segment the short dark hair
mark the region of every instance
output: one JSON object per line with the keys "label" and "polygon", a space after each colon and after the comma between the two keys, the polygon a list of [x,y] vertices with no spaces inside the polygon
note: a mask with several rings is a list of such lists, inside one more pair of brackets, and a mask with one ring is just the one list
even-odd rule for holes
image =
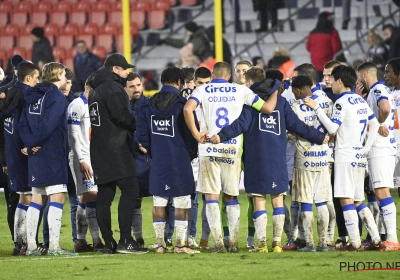
{"label": "short dark hair", "polygon": [[184,76],[183,72],[180,68],[174,67],[169,67],[164,70],[161,75],[161,84],[177,84],[180,82],[182,86],[184,82]]}
{"label": "short dark hair", "polygon": [[399,57],[395,57],[397,58],[394,58],[388,61],[387,65],[391,65],[393,69],[394,74],[397,76],[399,76],[400,74],[400,59]]}
{"label": "short dark hair", "polygon": [[269,78],[275,80],[275,79],[280,81],[281,82],[283,80],[284,76],[282,72],[276,69],[270,68],[269,68],[265,70],[266,78]]}
{"label": "short dark hair", "polygon": [[377,67],[374,63],[370,62],[365,62],[363,63],[357,67],[356,71],[359,72],[369,71],[371,70],[375,71],[376,74],[377,72]]}
{"label": "short dark hair", "polygon": [[34,71],[36,70],[40,72],[40,68],[36,65],[30,62],[24,62],[20,64],[19,63],[17,74],[18,81],[22,82],[26,79],[24,78],[29,75],[32,76],[34,75]]}
{"label": "short dark hair", "polygon": [[315,68],[312,64],[308,63],[304,63],[294,68],[294,72],[295,70],[298,74],[299,75],[305,75],[309,76],[314,85],[316,82],[316,72]]}
{"label": "short dark hair", "polygon": [[354,69],[351,67],[344,65],[341,65],[334,67],[331,74],[335,81],[339,80],[340,78],[342,82],[346,88],[351,88],[352,90],[355,86],[357,79],[357,75]]}
{"label": "short dark hair", "polygon": [[195,69],[191,67],[183,67],[181,68],[184,76],[185,80],[190,80],[188,81],[194,80],[194,77]]}
{"label": "short dark hair", "polygon": [[259,82],[265,79],[266,78],[264,69],[258,66],[253,66],[249,68],[244,75],[245,76],[245,80],[251,80],[254,82]]}
{"label": "short dark hair", "polygon": [[195,70],[194,75],[195,79],[200,78],[211,78],[212,74],[210,70],[206,67],[199,67]]}
{"label": "short dark hair", "polygon": [[329,69],[334,67],[337,66],[338,66],[342,64],[338,61],[336,60],[330,60],[332,61],[328,61],[324,66],[324,69]]}
{"label": "short dark hair", "polygon": [[129,73],[126,79],[125,86],[126,87],[128,81],[132,81],[137,78],[139,78],[140,82],[141,81],[141,77],[138,73],[134,72],[129,72]]}
{"label": "short dark hair", "polygon": [[69,68],[65,68],[66,75],[65,75],[67,79],[68,80],[72,80],[74,77],[73,73]]}
{"label": "short dark hair", "polygon": [[246,60],[241,60],[237,62],[235,66],[235,68],[239,65],[246,65],[250,67],[252,66],[251,62],[250,62]]}
{"label": "short dark hair", "polygon": [[392,33],[394,29],[394,25],[392,24],[384,24],[382,27],[382,31],[384,31],[386,29],[390,29]]}
{"label": "short dark hair", "polygon": [[85,86],[87,86],[91,87],[90,84],[93,79],[94,79],[94,75],[93,74],[91,75],[87,78],[85,82]]}
{"label": "short dark hair", "polygon": [[305,87],[312,87],[313,83],[311,79],[308,75],[302,74],[295,76],[292,79],[291,84],[292,88],[294,88],[301,89]]}

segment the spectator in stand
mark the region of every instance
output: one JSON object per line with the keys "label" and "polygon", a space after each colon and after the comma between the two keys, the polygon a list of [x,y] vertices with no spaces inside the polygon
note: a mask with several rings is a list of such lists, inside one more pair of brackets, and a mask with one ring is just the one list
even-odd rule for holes
{"label": "spectator in stand", "polygon": [[73,84],[73,92],[83,92],[85,87],[85,83],[88,77],[102,66],[102,62],[99,57],[93,54],[89,51],[85,41],[80,40],[75,44],[76,50],[76,55],[74,59],[74,66],[75,78]]}
{"label": "spectator in stand", "polygon": [[265,70],[267,68],[265,64],[264,59],[260,56],[256,56],[252,58],[252,62],[253,66],[257,66]]}
{"label": "spectator in stand", "polygon": [[324,64],[333,59],[334,55],[342,49],[342,44],[339,35],[338,31],[334,28],[333,21],[333,17],[334,13],[326,11],[323,11],[319,16],[317,24],[315,28],[311,31],[307,41],[306,47],[310,54],[311,62],[314,66],[317,72],[317,82],[322,81],[323,75]]}
{"label": "spectator in stand", "polygon": [[374,56],[381,56],[385,62],[387,60],[389,52],[389,51],[387,47],[384,42],[383,38],[380,35],[378,30],[376,29],[370,29],[368,32],[368,38],[369,48],[366,53],[365,56],[365,61],[370,62],[372,62]]}
{"label": "spectator in stand", "polygon": [[283,8],[284,6],[284,0],[274,0],[270,1],[262,0],[253,0],[253,7],[254,11],[259,11],[260,13],[260,28],[259,28],[254,31],[258,33],[261,32],[265,32],[269,30],[268,25],[268,21],[269,17],[268,13],[270,13],[271,19],[271,29],[275,29],[278,25],[278,9]]}
{"label": "spectator in stand", "polygon": [[389,60],[396,57],[400,57],[400,31],[398,27],[396,27],[392,24],[384,24],[382,28],[384,40],[386,45],[389,46],[389,50],[388,59]]}
{"label": "spectator in stand", "polygon": [[[223,61],[231,65],[232,63],[232,55],[229,43],[223,37]],[[212,53],[216,58],[215,47],[215,25],[208,27],[206,31],[209,39],[212,44]]]}
{"label": "spectator in stand", "polygon": [[40,27],[36,27],[32,29],[31,33],[31,37],[33,42],[32,55],[32,62],[36,65],[38,65],[40,69],[42,69],[44,64],[55,61],[52,52],[52,48],[49,41],[44,35],[44,29]]}
{"label": "spectator in stand", "polygon": [[284,76],[284,79],[290,78],[294,76],[294,71],[295,65],[293,61],[291,60],[290,56],[290,51],[287,47],[283,46],[278,46],[280,47],[276,48],[273,56],[269,61],[268,64],[268,68],[271,68],[279,70]]}

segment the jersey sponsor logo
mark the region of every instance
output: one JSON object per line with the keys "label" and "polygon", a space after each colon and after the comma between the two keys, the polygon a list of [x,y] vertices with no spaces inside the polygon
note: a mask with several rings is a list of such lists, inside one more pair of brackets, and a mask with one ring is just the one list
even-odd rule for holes
{"label": "jersey sponsor logo", "polygon": [[277,185],[274,181],[272,184],[272,188],[278,187],[277,186]]}
{"label": "jersey sponsor logo", "polygon": [[[309,107],[305,104],[300,104],[299,108],[300,108],[301,111],[305,112],[309,112],[315,110]],[[329,102],[323,102],[319,103],[319,106],[323,109],[331,107],[329,106]]]}
{"label": "jersey sponsor logo", "polygon": [[304,154],[305,157],[323,157],[328,155],[328,153],[325,149],[325,151],[305,151]]}
{"label": "jersey sponsor logo", "polygon": [[[217,93],[219,92],[224,93],[233,92],[233,93],[237,91],[237,90],[236,86],[225,86],[227,85],[221,86],[209,85],[205,87],[205,91],[208,93]],[[215,100],[214,102],[216,102]]]}
{"label": "jersey sponsor logo", "polygon": [[33,176],[32,175],[31,181],[35,181],[35,177]]}
{"label": "jersey sponsor logo", "polygon": [[80,122],[79,117],[77,112],[72,112],[68,114],[67,121],[68,124],[73,124],[78,123]]}
{"label": "jersey sponsor logo", "polygon": [[34,114],[41,115],[42,108],[43,102],[44,97],[45,99],[46,93],[42,98],[38,99],[38,101],[36,103],[32,104],[29,105],[29,112],[30,114]]}
{"label": "jersey sponsor logo", "polygon": [[335,108],[340,111],[342,110],[342,105],[340,104],[335,104]]}
{"label": "jersey sponsor logo", "polygon": [[396,142],[395,138],[390,138],[390,143],[392,144],[396,143]]}
{"label": "jersey sponsor logo", "polygon": [[235,162],[234,160],[227,158],[211,157],[209,159],[210,162],[215,162],[220,163],[229,164],[233,165]]}
{"label": "jersey sponsor logo", "polygon": [[366,103],[366,102],[363,98],[359,97],[352,97],[352,96],[348,98],[348,102],[352,105],[354,105],[362,103]]}
{"label": "jersey sponsor logo", "polygon": [[314,116],[308,116],[304,117],[304,122],[313,122],[318,119],[317,115],[312,115]]}
{"label": "jersey sponsor logo", "polygon": [[169,190],[171,188],[167,185],[165,185],[165,190]]}
{"label": "jersey sponsor logo", "polygon": [[358,153],[354,156],[358,159],[363,159],[367,157],[367,155],[362,153],[360,153],[362,154]]}
{"label": "jersey sponsor logo", "polygon": [[156,134],[169,137],[174,137],[174,116],[170,116],[169,118],[161,118],[154,115],[152,115],[151,118],[151,129],[153,134]]}
{"label": "jersey sponsor logo", "polygon": [[368,114],[368,112],[367,108],[361,108],[363,109],[358,109],[357,111],[357,115],[363,115]]}
{"label": "jersey sponsor logo", "polygon": [[14,120],[13,116],[5,119],[4,120],[4,130],[10,134],[13,134],[13,120]]}
{"label": "jersey sponsor logo", "polygon": [[277,109],[270,114],[266,115],[261,113],[259,115],[259,130],[265,132],[272,133],[276,135],[280,135],[281,133],[280,120],[280,113]]}
{"label": "jersey sponsor logo", "polygon": [[365,163],[363,163],[359,162],[361,163],[353,162],[351,164],[352,167],[356,167],[357,166],[361,168],[366,168],[367,164]]}
{"label": "jersey sponsor logo", "polygon": [[231,149],[229,148],[227,149],[223,148],[209,147],[205,150],[209,153],[213,152],[214,153],[220,153],[229,154],[233,155],[236,154],[236,150]]}
{"label": "jersey sponsor logo", "polygon": [[98,103],[97,102],[93,102],[89,107],[89,113],[91,125],[98,126],[102,125],[101,124],[100,120],[100,116],[98,107]]}
{"label": "jersey sponsor logo", "polygon": [[328,166],[328,162],[326,161],[311,162],[306,161],[303,165],[307,168],[310,167],[312,168],[317,167],[324,167]]}
{"label": "jersey sponsor logo", "polygon": [[236,102],[235,97],[233,96],[211,96],[207,98],[208,102]]}
{"label": "jersey sponsor logo", "polygon": [[235,139],[231,139],[227,140],[221,143],[224,144],[237,144],[237,140]]}

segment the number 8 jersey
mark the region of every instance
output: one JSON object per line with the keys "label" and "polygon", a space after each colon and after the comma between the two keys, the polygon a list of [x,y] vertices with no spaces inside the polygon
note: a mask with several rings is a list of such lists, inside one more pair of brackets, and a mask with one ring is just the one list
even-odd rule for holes
{"label": "number 8 jersey", "polygon": [[[201,132],[208,131],[210,136],[216,134],[224,127],[230,124],[240,116],[244,104],[252,106],[259,102],[265,102],[248,88],[244,86],[236,84],[232,84],[223,79],[213,79],[209,84],[196,88],[189,98],[195,100],[198,105],[202,104],[203,115],[204,119],[200,126]],[[235,158],[240,157],[241,140],[241,136],[237,137],[219,144],[205,143],[207,144],[199,144],[199,156],[210,156],[230,158]]]}

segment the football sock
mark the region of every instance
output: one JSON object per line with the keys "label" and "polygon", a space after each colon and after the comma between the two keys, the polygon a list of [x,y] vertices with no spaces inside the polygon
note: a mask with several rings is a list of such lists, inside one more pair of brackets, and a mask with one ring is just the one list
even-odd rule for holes
{"label": "football sock", "polygon": [[29,206],[24,204],[18,203],[15,213],[14,218],[14,242],[22,242],[23,239],[26,235],[26,217],[27,211]]}
{"label": "football sock", "polygon": [[86,236],[88,227],[88,224],[86,218],[86,213],[85,204],[79,202],[78,205],[76,215],[76,219],[77,229],[76,227],[77,235],[77,239],[80,240],[86,240]]}
{"label": "football sock", "polygon": [[92,237],[93,243],[100,242],[101,240],[99,234],[99,229],[97,220],[96,207],[96,202],[86,202],[86,206],[85,217]]}
{"label": "football sock", "polygon": [[319,245],[326,244],[327,242],[327,234],[329,222],[329,212],[326,201],[321,203],[316,203],[317,211],[317,227],[319,239]]}
{"label": "football sock", "polygon": [[374,218],[376,224],[380,223],[379,222],[379,212],[380,214],[378,202],[375,196],[367,196],[368,202],[368,207],[370,210]]}
{"label": "football sock", "polygon": [[266,233],[267,219],[267,215],[266,210],[260,210],[253,213],[253,216],[255,228],[257,234],[258,242],[258,247],[262,247],[266,246]]}
{"label": "football sock", "polygon": [[253,218],[254,206],[252,197],[248,196],[247,195],[248,205],[247,217],[248,223],[248,237],[254,237],[255,231],[255,226]]}
{"label": "football sock", "polygon": [[286,203],[284,199],[284,203],[285,219],[283,229],[286,235],[287,235],[287,239],[290,239],[291,229],[290,213],[289,208],[288,208]]}
{"label": "football sock", "polygon": [[292,201],[291,204],[291,239],[295,240],[297,238],[299,229],[298,230],[299,218],[299,212],[300,214],[299,207],[299,203],[295,201]]}
{"label": "football sock", "polygon": [[379,217],[379,222],[378,226],[379,232],[381,235],[386,235],[386,228],[383,217],[383,211],[381,207],[379,206],[380,211],[378,212],[380,212]]}
{"label": "football sock", "polygon": [[36,240],[36,236],[37,232],[40,213],[41,209],[42,209],[42,205],[32,202],[30,202],[26,217],[27,237],[27,246],[28,250],[35,250],[37,247]]}
{"label": "football sock", "polygon": [[186,220],[175,220],[176,236],[176,246],[179,247],[183,247],[185,244],[185,238],[187,230],[188,225],[188,221]]}
{"label": "football sock", "polygon": [[48,214],[49,236],[49,250],[54,250],[60,248],[59,240],[60,238],[60,233],[62,218],[63,204],[56,202],[50,202],[49,210]]}
{"label": "football sock", "polygon": [[380,237],[378,229],[373,216],[369,208],[363,203],[361,203],[356,209],[358,213],[358,214],[367,230],[371,238],[372,243],[376,244],[380,241]]}
{"label": "football sock", "polygon": [[327,240],[326,240],[329,245],[333,245],[334,243],[334,238],[336,222],[336,215],[334,205],[332,201],[327,201],[326,204],[328,209],[329,215],[329,219],[327,235]]}
{"label": "football sock", "polygon": [[398,243],[397,235],[396,230],[396,207],[395,205],[392,197],[388,197],[381,200],[380,201],[380,205],[382,209],[383,213],[383,220],[386,227],[387,239],[387,241],[391,242]]}
{"label": "football sock", "polygon": [[227,220],[226,206],[224,202],[223,202],[221,210],[221,220],[223,229],[224,237],[229,237],[230,233],[229,235],[228,218]]}
{"label": "football sock", "polygon": [[361,245],[361,241],[359,233],[358,220],[356,209],[354,204],[349,204],[342,206],[345,223],[348,234],[351,240],[352,244],[354,248],[359,248]]}
{"label": "football sock", "polygon": [[143,238],[142,233],[142,214],[141,207],[135,207],[134,212],[132,224],[132,230],[134,235],[136,239],[141,238]]}
{"label": "football sock", "polygon": [[201,216],[202,214],[202,234],[201,239],[204,240],[208,241],[210,233],[210,229],[207,218],[206,211],[206,206],[204,202],[203,206]]}
{"label": "football sock", "polygon": [[164,237],[165,234],[166,220],[157,220],[153,221],[153,227],[155,231],[157,242],[159,247],[163,247],[166,248],[166,245]]}
{"label": "football sock", "polygon": [[221,229],[221,221],[220,212],[218,204],[218,200],[207,200],[206,203],[206,213],[208,222],[210,229],[215,241],[215,245],[218,247],[223,246],[222,234]]}
{"label": "football sock", "polygon": [[239,234],[240,220],[240,207],[239,203],[237,199],[236,199],[226,203],[226,211],[228,220],[229,232],[230,234],[229,239],[229,243],[233,245],[237,245],[238,241]]}
{"label": "football sock", "polygon": [[278,207],[273,209],[273,214],[272,218],[273,226],[273,247],[277,246],[281,246],[281,241],[282,233],[285,221],[285,211],[284,207]]}
{"label": "football sock", "polygon": [[302,222],[301,220],[303,227],[305,240],[307,245],[310,246],[314,246],[313,233],[314,218],[312,210],[312,204],[308,203],[301,203],[301,210]]}

